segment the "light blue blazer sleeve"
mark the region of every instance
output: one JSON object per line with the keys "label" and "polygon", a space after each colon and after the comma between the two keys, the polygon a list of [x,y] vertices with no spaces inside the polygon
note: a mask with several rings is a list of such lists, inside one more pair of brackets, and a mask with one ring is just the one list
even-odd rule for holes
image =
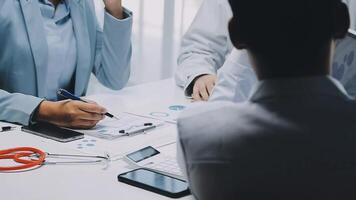
{"label": "light blue blazer sleeve", "polygon": [[0,110],[1,108],[0,115],[0,119],[1,121],[5,121],[19,123],[24,125],[28,125],[30,121],[30,118],[33,112],[38,106],[42,101],[42,99],[30,95],[26,95],[18,93],[15,93],[11,94],[3,90],[0,90]]}
{"label": "light blue blazer sleeve", "polygon": [[[2,0],[0,3],[0,56],[0,121],[6,121],[25,125],[29,124],[30,118],[34,111],[46,96],[47,62],[48,57],[47,53],[48,47],[40,9],[38,1],[18,0]],[[91,72],[95,74],[101,83],[112,89],[119,89],[125,86],[129,78],[130,73],[131,47],[131,41],[132,13],[125,9],[126,18],[123,20],[118,20],[106,13],[103,30],[99,27],[95,13],[94,5],[92,0],[69,0],[72,22],[77,42],[77,63],[74,81],[74,93],[79,96],[85,96]]]}
{"label": "light blue blazer sleeve", "polygon": [[132,27],[132,13],[125,9],[126,18],[122,20],[119,20],[110,15],[109,13],[105,12],[104,23],[104,27],[102,31],[98,24],[97,27],[97,39],[96,43],[95,64],[93,72],[100,82],[107,87],[114,90],[118,90],[124,87],[128,81],[130,76],[130,66],[132,51],[131,43]]}

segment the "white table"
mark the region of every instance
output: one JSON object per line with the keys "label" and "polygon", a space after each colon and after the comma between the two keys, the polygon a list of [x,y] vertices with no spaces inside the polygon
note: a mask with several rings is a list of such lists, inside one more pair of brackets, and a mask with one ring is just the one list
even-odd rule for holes
{"label": "white table", "polygon": [[[111,163],[106,170],[103,165],[52,165],[44,166],[38,169],[21,173],[0,173],[0,199],[9,200],[77,200],[75,199],[86,200],[102,199],[109,200],[156,200],[171,199],[166,197],[124,184],[117,181],[117,175],[130,169],[129,165],[121,159]],[[92,96],[88,98],[96,101],[114,112],[129,111],[138,107],[146,105],[175,104],[180,103],[185,104],[190,102],[184,98],[183,92],[180,88],[176,87],[172,79],[126,88],[118,92],[111,94],[104,94]],[[77,150],[65,147],[65,145],[22,132],[19,130],[5,133],[0,133],[0,149],[4,149],[22,146],[27,146],[36,147],[52,153],[63,153],[78,154]],[[172,138],[176,137],[176,126],[173,124],[168,124],[163,131],[167,135]],[[163,153],[175,156],[175,144],[173,144],[159,148]],[[189,196],[181,199],[193,199]],[[146,146],[151,144],[147,143]]]}

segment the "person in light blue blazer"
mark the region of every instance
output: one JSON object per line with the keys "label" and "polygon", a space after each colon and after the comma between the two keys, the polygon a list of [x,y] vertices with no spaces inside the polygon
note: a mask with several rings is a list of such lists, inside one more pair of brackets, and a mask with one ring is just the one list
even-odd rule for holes
{"label": "person in light blue blazer", "polygon": [[132,13],[123,7],[121,0],[104,0],[106,10],[104,28],[98,26],[93,0],[0,0],[0,120],[27,125],[37,121],[44,121],[60,126],[76,128],[91,128],[104,118],[105,109],[95,103],[86,103],[60,99],[55,92],[60,88],[66,89],[81,97],[86,93],[91,72],[98,78],[101,83],[112,89],[118,90],[124,87],[129,78],[131,54]]}

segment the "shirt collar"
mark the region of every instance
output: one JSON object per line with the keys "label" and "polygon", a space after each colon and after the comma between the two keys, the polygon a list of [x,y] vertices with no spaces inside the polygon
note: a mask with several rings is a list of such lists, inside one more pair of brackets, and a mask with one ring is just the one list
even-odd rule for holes
{"label": "shirt collar", "polygon": [[259,82],[255,87],[251,96],[250,97],[250,101],[255,102],[260,101],[264,99],[280,97],[304,97],[302,98],[312,97],[316,95],[323,96],[333,96],[345,99],[352,99],[347,93],[346,91],[339,81],[336,80],[329,76],[316,76],[318,77],[294,78],[288,79],[284,79],[264,80]]}
{"label": "shirt collar", "polygon": [[[49,1],[51,0],[39,0],[40,3],[54,7],[53,3],[51,2]],[[63,3],[67,5],[68,5],[68,0],[63,0],[59,3],[62,4],[63,4]]]}
{"label": "shirt collar", "polygon": [[69,20],[70,16],[70,10],[68,0],[62,0],[57,7],[57,11],[55,8],[53,4],[48,0],[39,0],[40,5],[40,9],[43,17],[46,18],[55,20],[55,23],[58,24],[62,24]]}

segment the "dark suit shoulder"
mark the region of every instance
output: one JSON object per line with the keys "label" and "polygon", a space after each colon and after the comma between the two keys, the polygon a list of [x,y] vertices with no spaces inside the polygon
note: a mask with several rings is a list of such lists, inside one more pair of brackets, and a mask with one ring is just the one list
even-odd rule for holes
{"label": "dark suit shoulder", "polygon": [[270,114],[258,105],[249,103],[238,104],[217,102],[218,103],[207,103],[196,105],[192,108],[184,112],[180,117],[178,121],[178,128],[180,140],[185,151],[189,151],[190,160],[201,159],[212,160],[221,158],[225,151],[231,151],[230,147],[237,147],[241,144],[243,144],[245,139],[254,137],[263,132],[263,128],[256,127],[252,129],[253,124],[266,124],[267,119],[271,119]]}

